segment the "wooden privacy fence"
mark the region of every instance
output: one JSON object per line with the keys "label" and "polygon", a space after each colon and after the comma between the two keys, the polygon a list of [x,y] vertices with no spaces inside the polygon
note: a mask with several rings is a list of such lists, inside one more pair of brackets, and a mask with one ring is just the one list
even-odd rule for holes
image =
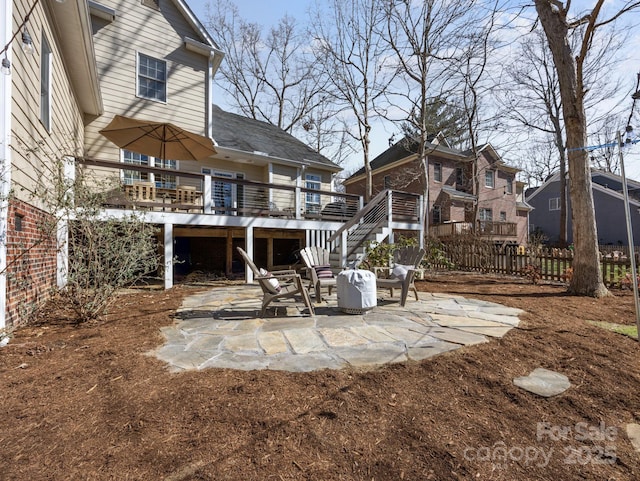
{"label": "wooden privacy fence", "polygon": [[[449,262],[448,266],[445,262],[431,262],[431,267],[438,269],[453,269],[521,276],[529,275],[532,268],[536,269],[541,279],[546,280],[567,282],[572,274],[571,268],[574,252],[570,249],[542,248],[526,248],[515,246],[502,246],[467,244],[443,244],[442,249]],[[601,263],[604,283],[608,286],[624,286],[630,283],[631,276],[630,259],[622,250],[608,252],[604,250],[601,254]],[[640,249],[636,247],[635,251],[637,257]]]}

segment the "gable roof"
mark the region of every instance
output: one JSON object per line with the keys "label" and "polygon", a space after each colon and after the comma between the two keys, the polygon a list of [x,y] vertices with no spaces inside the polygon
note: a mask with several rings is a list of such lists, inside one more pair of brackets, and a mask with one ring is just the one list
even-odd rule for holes
{"label": "gable roof", "polygon": [[[622,177],[616,174],[592,168],[591,170],[592,188],[611,194],[616,193],[622,196]],[[527,201],[531,200],[541,192],[545,190],[549,185],[555,182],[559,182],[560,176],[559,170],[551,175],[538,187],[529,195],[526,196]],[[631,179],[627,179],[628,192],[640,191],[640,182]]]}
{"label": "gable roof", "polygon": [[[391,146],[375,158],[370,163],[371,169],[375,170],[389,166],[399,161],[407,160],[416,156],[417,148],[417,141],[406,136],[399,141]],[[447,155],[452,155],[460,158],[461,161],[466,160],[460,151],[450,148],[446,142],[438,135],[433,135],[428,138],[429,145],[428,150]],[[354,180],[365,173],[364,167],[362,167],[348,178],[345,182]],[[445,145],[440,144],[441,140]],[[437,139],[439,143],[434,143]]]}
{"label": "gable roof", "polygon": [[241,152],[253,155],[261,155],[273,160],[320,166],[325,169],[337,172],[343,169],[339,166],[280,128],[266,122],[260,121],[222,110],[218,105],[212,105],[213,121],[213,135],[220,150],[223,149]]}
{"label": "gable roof", "polygon": [[185,0],[171,0],[174,4],[182,14],[189,23],[194,30],[200,34],[202,40],[203,40],[210,46],[216,49],[219,49],[218,45],[215,42],[206,29],[187,4]]}
{"label": "gable roof", "polygon": [[[390,147],[370,162],[372,171],[391,166],[396,163],[403,163],[409,160],[413,160],[417,154],[417,140],[405,137],[398,142]],[[473,150],[470,149],[463,151],[451,148],[445,138],[440,134],[428,138],[429,143],[426,149],[428,153],[436,153],[445,157],[454,158],[462,162],[470,162],[473,158]],[[486,143],[476,150],[479,152],[488,152],[495,161],[495,165],[497,169],[514,173],[519,172],[521,169],[510,166],[504,163],[492,144]],[[354,182],[359,177],[363,175],[366,170],[362,167],[343,182],[347,183]]]}

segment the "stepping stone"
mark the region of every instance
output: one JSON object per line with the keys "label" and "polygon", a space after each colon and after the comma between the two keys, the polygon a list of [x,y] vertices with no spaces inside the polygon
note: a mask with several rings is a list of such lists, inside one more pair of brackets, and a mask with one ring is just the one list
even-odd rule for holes
{"label": "stepping stone", "polygon": [[516,386],[543,397],[551,397],[562,393],[572,386],[568,379],[565,375],[549,370],[542,368],[537,368],[527,376],[515,378],[513,382]]}
{"label": "stepping stone", "polygon": [[636,452],[640,452],[640,424],[631,423],[626,425],[626,432],[629,439],[633,447]]}

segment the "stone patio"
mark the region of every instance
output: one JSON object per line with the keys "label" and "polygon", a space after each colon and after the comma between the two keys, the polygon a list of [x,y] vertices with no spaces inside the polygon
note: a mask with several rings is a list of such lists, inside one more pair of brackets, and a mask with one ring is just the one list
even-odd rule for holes
{"label": "stone patio", "polygon": [[519,323],[518,315],[523,311],[497,304],[453,295],[420,293],[420,302],[410,297],[403,309],[396,300],[384,295],[385,291],[378,290],[378,307],[359,315],[346,314],[337,308],[335,292],[324,301],[315,305],[316,316],[310,317],[302,303],[289,300],[272,303],[265,318],[258,318],[262,296],[260,289],[252,285],[235,285],[215,288],[187,297],[178,311],[175,324],[162,329],[167,343],[150,353],[165,361],[172,371],[212,368],[227,368],[243,370],[261,370],[311,371],[322,369],[339,369],[347,367],[371,368],[388,363],[420,360],[464,346],[486,342],[493,338],[503,336]]}

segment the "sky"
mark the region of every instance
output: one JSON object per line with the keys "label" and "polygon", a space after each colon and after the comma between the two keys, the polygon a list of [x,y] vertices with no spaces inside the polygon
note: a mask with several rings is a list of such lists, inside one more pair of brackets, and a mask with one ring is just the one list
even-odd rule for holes
{"label": "sky", "polygon": [[[291,16],[303,23],[307,17],[307,11],[317,0],[233,0],[239,11],[240,17],[248,21],[257,23],[267,28],[275,24],[285,15]],[[625,87],[630,89],[635,85],[636,73],[640,72],[640,25],[633,30],[629,44],[627,60],[618,67],[624,79],[627,79]],[[388,146],[388,139],[393,134],[398,133],[394,126],[381,124],[375,126],[370,147],[373,157],[383,152]],[[624,158],[627,176],[640,181],[640,143],[624,149]],[[197,17],[204,23],[206,18],[207,6],[210,0],[186,0],[189,6]],[[349,159],[344,167],[347,171],[352,171],[360,167],[361,155]],[[628,16],[630,22],[636,25],[640,24],[640,12],[636,12]],[[584,4],[585,8],[593,4],[593,0],[578,0],[575,4],[579,7]],[[640,136],[640,117],[635,116],[635,133]],[[615,8],[621,0],[611,0],[605,3],[606,7]],[[502,159],[508,163],[513,163],[509,157]],[[631,102],[629,98],[627,110],[631,109]],[[224,102],[216,101],[224,107]]]}

